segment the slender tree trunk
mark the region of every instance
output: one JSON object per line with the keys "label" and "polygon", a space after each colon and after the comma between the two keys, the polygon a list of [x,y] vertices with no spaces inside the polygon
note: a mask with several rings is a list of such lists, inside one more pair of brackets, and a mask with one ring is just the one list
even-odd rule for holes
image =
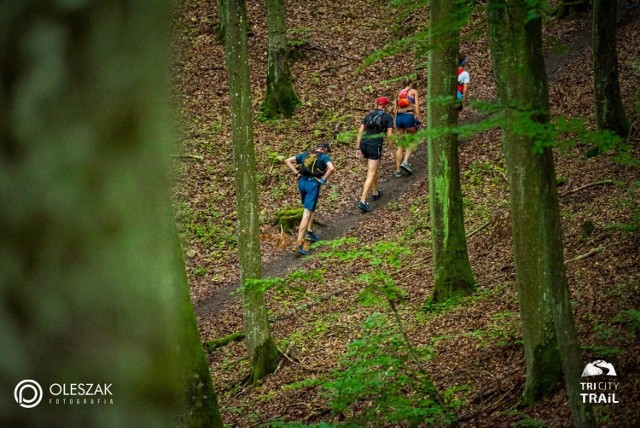
{"label": "slender tree trunk", "polygon": [[565,379],[574,425],[582,427],[596,426],[592,411],[581,403],[579,384],[582,365],[570,304],[568,287],[564,269],[562,236],[552,151],[546,141],[536,141],[536,137],[525,131],[537,125],[545,125],[549,120],[548,91],[542,51],[541,20],[535,9],[528,9],[524,0],[491,0],[489,4],[490,39],[497,85],[505,116],[503,130],[505,137],[504,147],[509,176],[515,263],[525,351],[526,373],[524,401],[530,404],[554,390],[564,369]]}
{"label": "slender tree trunk", "polygon": [[184,339],[180,342],[185,347],[182,351],[185,363],[184,378],[185,384],[183,402],[183,411],[181,417],[180,425],[191,427],[223,427],[216,396],[213,386],[206,357],[200,337],[193,307],[190,297],[189,287],[182,250],[178,235],[174,225],[172,225],[175,245],[174,282],[181,292],[182,296],[182,317]]}
{"label": "slender tree trunk", "polygon": [[[457,134],[451,133],[428,137],[428,165],[433,254],[435,283],[433,292],[429,299],[430,302],[437,302],[452,296],[470,294],[474,289],[474,279],[469,261],[464,227],[463,204],[460,180]],[[432,48],[429,52],[428,85],[428,104],[427,125],[430,130],[443,129],[456,126],[457,114],[454,104],[457,72],[456,68],[459,51],[459,23],[460,15],[458,2],[449,0],[434,0],[431,5],[429,43]]]}
{"label": "slender tree trunk", "polygon": [[216,7],[218,15],[218,22],[214,26],[214,32],[216,36],[216,41],[220,44],[224,45],[225,37],[225,22],[224,15],[226,8],[226,3],[225,5],[226,0],[216,0]]}
{"label": "slender tree trunk", "polygon": [[610,130],[624,138],[628,136],[630,129],[630,124],[623,107],[620,91],[617,60],[616,39],[616,27],[617,1],[613,0],[593,0],[593,23],[592,27],[593,45],[594,96],[596,115],[596,125],[599,130]]}
{"label": "slender tree trunk", "polygon": [[267,0],[268,40],[268,63],[266,97],[261,107],[261,116],[267,118],[272,118],[282,115],[287,118],[291,117],[299,101],[292,84],[292,78],[289,65],[286,32],[286,17],[284,5],[284,0]]}
{"label": "slender tree trunk", "polygon": [[[164,2],[130,2],[124,0],[69,2],[64,1],[0,2],[0,285],[0,426],[128,426],[175,427],[181,388],[179,376],[185,364],[176,349],[180,341],[178,296],[183,296],[173,280],[174,241],[166,226],[173,220],[167,201],[166,165],[172,134],[168,126],[168,4]],[[13,400],[14,389],[21,380],[34,380],[42,390],[42,400],[34,408],[23,408]],[[65,384],[68,392],[73,394],[70,383],[101,384],[103,394],[91,396],[53,396],[50,386]],[[69,405],[69,399],[94,399],[94,403]],[[35,399],[35,385],[24,396]]]}
{"label": "slender tree trunk", "polygon": [[236,194],[238,218],[238,238],[240,273],[240,281],[245,287],[243,298],[243,322],[252,369],[251,381],[255,382],[274,370],[279,353],[271,337],[263,293],[246,285],[248,280],[261,278],[261,260],[259,236],[259,210],[258,203],[255,156],[253,142],[252,112],[247,45],[247,32],[246,5],[244,0],[225,0],[228,6],[225,14],[226,52],[226,60],[231,100],[233,152],[235,171]]}

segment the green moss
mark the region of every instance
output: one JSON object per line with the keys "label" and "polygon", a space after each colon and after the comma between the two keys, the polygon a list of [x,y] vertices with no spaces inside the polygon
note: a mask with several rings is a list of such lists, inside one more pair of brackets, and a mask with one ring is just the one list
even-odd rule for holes
{"label": "green moss", "polygon": [[303,213],[303,208],[298,208],[296,209],[288,209],[278,210],[275,214],[275,219],[273,220],[273,224],[278,225],[283,231],[288,232],[294,229],[300,221],[302,217]]}
{"label": "green moss", "polygon": [[251,359],[252,372],[247,383],[251,384],[255,383],[267,375],[275,371],[277,361],[279,360],[280,352],[271,338],[270,338],[255,349],[254,353]]}
{"label": "green moss", "polygon": [[562,377],[562,367],[559,350],[556,345],[556,339],[554,335],[543,344],[536,346],[533,351],[532,361],[536,363],[531,366],[530,371],[527,375],[523,395],[523,402],[527,405],[532,405],[542,398],[549,395],[559,389],[561,385],[560,380]]}
{"label": "green moss", "polygon": [[300,102],[293,88],[291,75],[287,61],[286,51],[270,53],[274,58],[269,60],[266,96],[260,108],[259,120],[265,120],[274,119],[281,116],[286,118],[290,118]]}

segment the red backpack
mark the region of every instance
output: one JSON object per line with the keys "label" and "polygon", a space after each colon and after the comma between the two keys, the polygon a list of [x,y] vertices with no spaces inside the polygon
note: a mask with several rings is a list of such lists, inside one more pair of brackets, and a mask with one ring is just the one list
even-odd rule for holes
{"label": "red backpack", "polygon": [[410,87],[405,89],[401,90],[398,95],[398,107],[404,108],[409,106],[411,104],[409,98]]}

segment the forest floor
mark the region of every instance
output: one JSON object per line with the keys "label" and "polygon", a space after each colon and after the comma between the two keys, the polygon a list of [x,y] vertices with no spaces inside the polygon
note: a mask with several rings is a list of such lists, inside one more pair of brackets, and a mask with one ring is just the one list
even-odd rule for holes
{"label": "forest floor", "polygon": [[[355,138],[334,145],[331,155],[338,170],[321,196],[318,218],[329,226],[317,229],[325,241],[346,237],[358,240],[344,245],[365,255],[353,261],[331,257],[297,257],[291,250],[294,238],[269,223],[276,210],[299,206],[297,187],[278,156],[288,157],[331,135],[338,121],[344,130],[354,131],[377,95],[392,96],[400,88],[397,79],[418,69],[420,94],[426,94],[426,70],[413,53],[399,53],[362,68],[367,56],[398,38],[425,30],[428,14],[423,7],[406,14],[382,1],[350,0],[287,2],[289,39],[299,57],[291,69],[302,104],[292,119],[254,123],[262,225],[262,252],[265,276],[290,277],[291,271],[307,271],[307,279],[288,280],[288,287],[266,292],[274,339],[286,354],[277,372],[253,387],[240,384],[249,368],[244,342],[238,342],[212,352],[209,360],[225,423],[234,426],[270,425],[279,420],[312,423],[321,421],[396,426],[382,413],[378,424],[357,419],[368,412],[383,412],[382,395],[361,397],[346,407],[337,405],[329,382],[354,366],[355,356],[346,357],[349,344],[367,334],[383,353],[382,330],[398,332],[395,314],[384,300],[365,299],[367,287],[359,277],[376,269],[365,259],[376,251],[403,248],[398,268],[385,261],[381,266],[407,294],[396,313],[411,342],[420,353],[426,372],[453,407],[461,424],[471,426],[571,426],[564,388],[530,408],[519,402],[524,383],[524,361],[511,247],[508,186],[498,129],[488,129],[463,140],[460,156],[469,252],[478,290],[472,297],[424,312],[422,308],[432,286],[428,193],[424,144],[412,159],[416,172],[412,177],[392,178],[393,162],[386,154],[381,167],[384,196],[367,215],[354,208],[365,176],[365,164],[354,157]],[[586,158],[590,145],[567,145],[556,153],[567,272],[584,363],[601,358],[613,363],[619,375],[618,403],[595,406],[602,426],[634,426],[640,397],[640,320],[640,245],[639,222],[640,170],[616,161],[612,154]],[[200,330],[204,341],[242,330],[242,309],[238,296],[228,294],[238,286],[235,203],[228,94],[222,47],[216,43],[213,27],[217,20],[214,2],[183,0],[176,20],[175,79],[182,129],[174,198]],[[593,107],[589,15],[570,20],[545,19],[544,37],[552,114],[584,119],[593,127]],[[623,99],[633,124],[631,153],[637,160],[640,135],[640,10],[621,13],[618,34],[618,55]],[[463,33],[461,50],[469,57],[472,97],[484,102],[496,99],[483,13],[472,14]],[[252,90],[255,113],[263,97],[266,61],[266,16],[263,2],[248,2]],[[399,385],[386,378],[389,400],[414,396],[416,386],[408,381]],[[462,112],[461,121],[476,122],[480,114],[471,109]],[[388,322],[372,327],[375,312]],[[403,370],[420,376],[420,371],[403,364]]]}

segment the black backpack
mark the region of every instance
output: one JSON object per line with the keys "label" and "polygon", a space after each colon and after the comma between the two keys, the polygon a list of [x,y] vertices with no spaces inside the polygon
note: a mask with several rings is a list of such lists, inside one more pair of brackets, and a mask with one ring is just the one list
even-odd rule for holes
{"label": "black backpack", "polygon": [[302,176],[309,177],[313,176],[319,178],[323,176],[326,172],[326,168],[323,170],[319,168],[318,161],[318,154],[311,151],[303,161],[300,168],[300,173]]}
{"label": "black backpack", "polygon": [[382,123],[385,111],[381,110],[374,110],[367,115],[364,119],[364,124],[366,129],[375,131],[377,133],[381,133],[385,131],[385,127]]}

